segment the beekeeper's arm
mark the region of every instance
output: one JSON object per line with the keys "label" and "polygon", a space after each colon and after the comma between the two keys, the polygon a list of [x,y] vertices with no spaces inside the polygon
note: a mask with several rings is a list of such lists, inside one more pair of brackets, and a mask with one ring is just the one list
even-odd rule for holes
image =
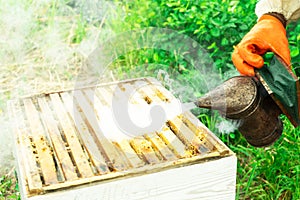
{"label": "beekeeper's arm", "polygon": [[256,8],[255,12],[258,17],[258,21],[248,33],[244,37],[240,43],[235,47],[232,56],[232,60],[234,64],[240,73],[246,75],[250,76],[254,76],[254,67],[259,68],[263,66],[264,62],[262,57],[267,51],[271,51],[281,57],[286,64],[290,65],[290,52],[288,46],[288,42],[285,29],[286,23],[300,18],[300,0],[261,0],[256,4]]}

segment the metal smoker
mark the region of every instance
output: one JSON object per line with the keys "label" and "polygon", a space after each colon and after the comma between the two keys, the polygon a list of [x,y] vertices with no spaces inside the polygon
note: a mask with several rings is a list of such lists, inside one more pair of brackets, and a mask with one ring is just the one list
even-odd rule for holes
{"label": "metal smoker", "polygon": [[274,56],[269,66],[266,66],[256,71],[256,77],[237,76],[229,79],[222,84],[206,94],[194,103],[199,107],[217,110],[226,118],[240,121],[240,125],[238,129],[250,144],[256,147],[262,147],[271,145],[274,142],[281,136],[283,129],[283,124],[280,118],[280,114],[285,114],[296,128],[300,123],[299,116],[299,90],[299,83],[298,79],[284,62],[279,57]]}

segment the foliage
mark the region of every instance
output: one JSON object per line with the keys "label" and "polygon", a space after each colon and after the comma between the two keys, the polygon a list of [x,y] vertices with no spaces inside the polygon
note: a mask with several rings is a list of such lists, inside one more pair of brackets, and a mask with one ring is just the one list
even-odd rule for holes
{"label": "foliage", "polygon": [[284,129],[282,137],[271,146],[264,148],[256,148],[246,144],[245,140],[238,133],[238,138],[228,143],[231,149],[236,152],[239,160],[238,164],[237,183],[237,199],[260,199],[264,200],[273,199],[299,199],[300,197],[299,177],[300,173],[300,158],[299,153],[300,147],[299,128],[295,129],[285,117],[282,117],[284,122]]}
{"label": "foliage", "polygon": [[[256,1],[240,1],[220,0],[208,1],[198,0],[194,1],[190,0],[183,0],[179,1],[171,0],[162,0],[158,1],[131,1],[119,2],[126,16],[122,16],[122,23],[116,22],[118,18],[112,23],[115,27],[117,31],[127,31],[133,29],[138,29],[151,26],[154,27],[168,28],[177,31],[190,37],[196,40],[202,47],[208,51],[218,70],[222,73],[234,68],[231,61],[231,54],[234,45],[238,43],[246,32],[252,27],[256,20],[254,12],[254,6]],[[185,45],[179,42],[175,44],[178,45],[178,49]],[[139,59],[143,62],[143,54]],[[160,59],[166,59],[163,55]]]}
{"label": "foliage", "polygon": [[9,199],[20,199],[18,186],[12,178],[6,176],[2,176],[1,178],[0,176],[0,200]]}
{"label": "foliage", "polygon": [[298,77],[300,77],[300,51],[299,53],[300,45],[300,26],[299,24],[300,20],[296,21],[298,22],[293,22],[288,25],[287,30],[289,42],[289,47],[291,52],[292,64],[294,70]]}

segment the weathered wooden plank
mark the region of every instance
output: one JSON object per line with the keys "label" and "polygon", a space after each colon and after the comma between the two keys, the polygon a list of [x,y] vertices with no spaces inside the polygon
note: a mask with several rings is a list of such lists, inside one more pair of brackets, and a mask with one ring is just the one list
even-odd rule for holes
{"label": "weathered wooden plank", "polygon": [[87,119],[88,123],[94,131],[95,137],[99,138],[96,142],[99,147],[103,149],[102,153],[105,153],[105,157],[108,161],[109,166],[116,169],[117,170],[123,170],[127,168],[126,161],[125,163],[123,159],[121,156],[112,144],[104,135],[95,116],[95,112],[93,106],[92,107],[86,98],[85,98],[83,92],[78,90],[74,92],[74,96],[78,104],[85,115],[86,119]]}
{"label": "weathered wooden plank", "polygon": [[115,86],[112,86],[110,87],[112,91],[113,91],[118,88],[121,92],[122,90],[122,94],[123,92],[125,96],[131,97],[134,91],[135,90],[125,87],[132,84],[129,83],[120,83]]}
{"label": "weathered wooden plank", "polygon": [[28,187],[28,190],[32,193],[38,193],[42,191],[42,183],[38,167],[36,162],[36,158],[33,152],[29,135],[31,135],[30,132],[25,124],[24,116],[19,101],[13,101],[8,104],[8,107],[11,121],[15,136],[15,142],[16,146],[15,146],[17,153],[17,160],[20,170],[25,174],[19,174],[26,177],[21,177],[24,182],[21,182],[29,185],[23,187]]}
{"label": "weathered wooden plank", "polygon": [[152,143],[152,147],[155,147],[155,150],[161,153],[161,154],[165,160],[174,160],[178,158],[174,155],[174,154],[167,146],[164,142],[158,135],[154,133],[150,133],[145,135],[145,138]]}
{"label": "weathered wooden plank", "polygon": [[100,150],[95,142],[95,138],[93,138],[91,134],[87,125],[82,117],[82,111],[79,111],[78,108],[72,98],[70,94],[66,92],[62,93],[61,92],[61,96],[68,113],[71,117],[75,124],[79,134],[84,146],[96,168],[101,174],[104,174],[109,172],[108,166],[106,164],[105,159],[102,154]]}
{"label": "weathered wooden plank", "polygon": [[164,87],[162,85],[158,80],[150,77],[147,77],[146,80],[156,88],[159,92],[160,93],[161,93],[166,100],[167,101],[173,101],[175,98],[169,90],[168,90]]}
{"label": "weathered wooden plank", "polygon": [[54,94],[50,94],[51,102],[53,106],[56,113],[56,115],[60,122],[62,128],[64,132],[64,135],[68,144],[73,157],[79,172],[82,177],[89,177],[93,176],[93,172],[91,168],[88,160],[78,139],[74,125],[71,121],[58,94],[56,93],[52,93]]}
{"label": "weathered wooden plank", "polygon": [[129,83],[125,83],[123,84],[119,84],[119,86],[122,90],[123,88],[124,96],[125,94],[128,98],[130,103],[135,104],[139,104],[143,105],[148,103],[146,102],[144,97],[142,95],[138,90],[138,89],[133,86],[133,85]]}
{"label": "weathered wooden plank", "polygon": [[57,122],[54,120],[52,112],[49,107],[45,98],[38,98],[39,107],[41,108],[42,116],[42,118],[47,129],[49,137],[52,142],[52,145],[57,159],[58,167],[61,167],[64,175],[63,179],[71,180],[75,180],[78,178],[77,175],[76,170],[74,166],[68,153],[68,151],[65,145],[64,146],[64,141],[62,140],[60,132],[58,128]]}
{"label": "weathered wooden plank", "polygon": [[111,107],[112,103],[112,98],[113,94],[108,91],[104,87],[100,87],[95,89],[95,93],[98,97],[99,98],[105,101],[105,104],[109,107]]}
{"label": "weathered wooden plank", "polygon": [[149,104],[150,104],[154,101],[157,102],[161,102],[161,99],[157,96],[156,96],[155,92],[151,89],[150,85],[142,81],[135,81],[133,85],[137,92],[141,94],[142,98]]}
{"label": "weathered wooden plank", "polygon": [[[197,150],[201,153],[207,153],[207,152],[212,150],[214,148],[213,147],[211,143],[207,141],[206,137],[204,137],[205,135],[200,136],[196,138],[194,133],[190,130],[188,128],[185,124],[183,124],[177,116],[175,119],[169,120],[169,124],[176,130],[178,129],[177,133],[180,138],[188,144],[188,142],[195,146]],[[176,100],[174,97],[173,99],[170,93],[168,96],[168,92],[166,92],[162,87],[160,88],[162,91],[158,90],[158,88],[154,86],[156,85],[160,85],[158,83],[154,85],[150,83],[143,86],[144,82],[143,84],[142,82],[138,84],[141,85],[141,90],[144,96],[149,98],[151,102],[161,102],[165,101],[170,102]],[[163,91],[167,93],[164,95],[166,93],[161,92]],[[161,94],[161,96],[158,95]],[[174,123],[171,122],[176,122]]]}
{"label": "weathered wooden plank", "polygon": [[191,144],[195,147],[198,152],[203,154],[209,152],[210,150],[206,147],[205,147],[201,141],[178,117],[173,118],[173,119],[168,121],[168,123],[170,127],[183,142],[187,145]]}
{"label": "weathered wooden plank", "polygon": [[110,107],[111,103],[111,102],[108,103],[104,97],[103,95],[112,95],[105,90],[102,91],[106,94],[102,94],[101,87],[95,87],[97,88],[93,88],[93,92],[95,96],[97,96],[99,100],[103,106]]}
{"label": "weathered wooden plank", "polygon": [[163,140],[172,151],[180,158],[182,158],[190,154],[187,153],[187,148],[177,136],[171,131],[169,127],[166,126],[162,128],[162,130],[157,132],[157,133]]}
{"label": "weathered wooden plank", "polygon": [[163,87],[159,84],[158,83],[149,81],[149,79],[145,79],[148,81],[138,81],[135,83],[135,87],[139,88],[138,91],[147,99],[149,98],[151,103],[152,101],[157,102],[169,102],[175,99],[174,98],[172,95],[164,94],[163,91],[165,91]]}
{"label": "weathered wooden plank", "polygon": [[166,92],[166,89],[162,86],[160,82],[154,79],[149,78],[145,78],[145,83],[146,81],[149,85],[149,89],[151,89],[156,96],[159,97],[160,100],[164,102],[169,102],[174,99],[174,96],[169,93],[171,92]]}
{"label": "weathered wooden plank", "polygon": [[[100,100],[98,96],[97,97],[94,89],[94,91],[90,89],[84,89],[86,90],[82,91],[86,96],[88,98],[86,98],[88,102],[92,107],[97,118],[98,122],[98,123],[102,123],[106,121],[103,120],[107,118],[112,116],[105,116],[103,115],[107,115],[111,113],[110,109],[108,109],[109,107]],[[100,127],[102,128],[101,124]],[[113,125],[112,123],[111,125]]]}
{"label": "weathered wooden plank", "polygon": [[[94,110],[96,114],[98,119],[98,123],[105,137],[110,141],[117,141],[122,140],[122,138],[126,139],[130,138],[128,136],[121,131],[119,129],[116,125],[116,124],[112,116],[112,111],[108,106],[104,106],[97,96],[96,97],[95,92],[90,89],[83,90],[86,95],[88,100],[89,100],[90,104],[93,103]],[[129,167],[130,163],[127,159],[122,156],[119,156],[120,159],[115,159],[116,165],[125,165]],[[119,149],[117,147],[116,149],[115,149],[119,155],[120,155]],[[116,163],[120,161],[120,163]]]}
{"label": "weathered wooden plank", "polygon": [[126,136],[116,125],[112,116],[104,116],[111,113],[112,112],[110,108],[105,104],[104,104],[98,99],[99,97],[95,95],[94,91],[87,89],[84,91],[89,97],[94,96],[94,99],[93,97],[95,111],[97,114],[99,121],[98,121],[101,128],[105,134],[111,134],[114,136],[108,136],[108,139],[114,140],[115,144],[116,142],[120,148],[124,153],[127,157],[126,162],[127,160],[127,165],[131,165],[135,167],[138,167],[144,165],[144,162],[140,159],[139,158],[129,144],[128,139],[129,141],[130,137]]}
{"label": "weathered wooden plank", "polygon": [[203,134],[204,135],[207,142],[211,144],[213,147],[217,149],[217,150],[221,155],[228,154],[230,150],[222,143],[220,139],[216,136],[206,127],[190,112],[188,112],[190,111],[186,112],[181,116],[184,123],[188,124],[187,125],[198,137],[203,138]]}
{"label": "weathered wooden plank", "polygon": [[45,180],[45,185],[48,185],[53,184],[58,182],[56,170],[54,161],[51,150],[49,146],[49,142],[45,136],[45,131],[43,126],[42,126],[39,114],[35,107],[35,106],[31,100],[32,99],[23,99],[26,114],[32,133],[32,137],[34,145],[35,144],[38,156],[38,161],[40,165],[43,176],[44,182]]}
{"label": "weathered wooden plank", "polygon": [[[132,91],[123,92],[126,91],[122,86],[122,88],[118,87],[114,87],[110,86],[114,92],[112,97],[111,98],[113,99],[108,99],[108,101],[114,102],[114,103],[122,106],[119,110],[113,109],[114,113],[113,113],[116,117],[117,122],[119,122],[126,119],[123,119],[118,116],[127,117],[126,121],[136,127],[131,129],[127,128],[127,130],[124,124],[125,130],[123,130],[123,132],[127,131],[130,136],[136,136],[144,134],[144,133],[146,129],[143,130],[142,126],[143,127],[150,124],[149,118],[147,116],[147,112],[149,112],[150,108],[150,107],[144,99],[140,98],[139,99],[140,95],[137,91],[130,92]],[[133,96],[132,96],[128,93],[134,93]],[[133,104],[132,100],[136,101]],[[121,114],[122,112],[122,115],[118,115],[119,113]],[[129,124],[126,125],[129,127]],[[131,131],[130,133],[128,132]]]}
{"label": "weathered wooden plank", "polygon": [[207,131],[200,127],[193,125],[187,118],[187,117],[183,115],[185,114],[178,116],[189,129],[199,138],[202,143],[203,147],[204,146],[211,151],[212,151],[216,142],[217,141],[213,141],[211,137],[209,135]]}
{"label": "weathered wooden plank", "polygon": [[136,153],[132,148],[128,140],[121,140],[116,142],[123,151],[126,157],[134,168],[140,167],[145,165],[145,162],[141,159],[140,159]]}
{"label": "weathered wooden plank", "polygon": [[161,161],[157,156],[155,152],[152,147],[151,142],[150,142],[143,138],[135,138],[130,141],[131,146],[133,147],[137,154],[145,158],[149,164],[155,164],[161,162]]}
{"label": "weathered wooden plank", "polygon": [[[158,135],[154,141],[158,141],[157,145],[164,149],[161,142],[165,143],[169,149],[173,151],[172,155],[182,158],[189,154],[187,154],[186,146],[176,137],[176,136],[167,126],[166,126],[162,128],[162,130],[157,132]],[[131,84],[126,83],[124,84],[119,84],[122,89],[123,87],[124,94],[128,96],[128,98],[131,97],[130,100],[133,104],[146,105],[147,103],[144,97],[143,98],[143,93],[141,93],[137,91],[137,87]],[[167,154],[168,156],[169,150],[163,150],[166,156]],[[158,98],[154,99],[157,101],[161,101],[162,100]],[[157,138],[158,136],[163,139],[161,139]],[[148,95],[145,92],[144,95]]]}

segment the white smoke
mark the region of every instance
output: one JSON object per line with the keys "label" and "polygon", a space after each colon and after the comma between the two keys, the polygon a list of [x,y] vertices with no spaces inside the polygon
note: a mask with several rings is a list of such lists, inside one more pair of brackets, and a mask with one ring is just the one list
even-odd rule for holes
{"label": "white smoke", "polygon": [[231,120],[224,120],[226,119],[222,120],[216,124],[216,128],[218,129],[219,133],[226,134],[232,133],[236,130],[237,130],[240,125],[240,121],[238,120],[235,121]]}
{"label": "white smoke", "polygon": [[[100,26],[108,16],[109,8],[113,7],[111,1],[98,0],[94,1],[68,1],[60,0],[56,1],[44,0],[34,0],[30,1],[18,0],[0,0],[0,92],[0,129],[0,176],[12,169],[14,165],[13,153],[13,133],[10,127],[6,106],[8,100],[28,95],[72,87],[76,79],[78,68],[80,68],[85,57],[96,48],[98,41],[112,34],[111,30],[105,30]],[[75,37],[77,29],[81,22],[82,19],[82,25],[86,22],[90,23],[88,28],[82,27],[86,32],[79,44],[72,43],[73,37]]]}

